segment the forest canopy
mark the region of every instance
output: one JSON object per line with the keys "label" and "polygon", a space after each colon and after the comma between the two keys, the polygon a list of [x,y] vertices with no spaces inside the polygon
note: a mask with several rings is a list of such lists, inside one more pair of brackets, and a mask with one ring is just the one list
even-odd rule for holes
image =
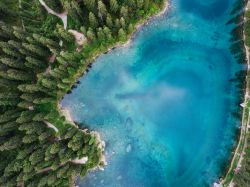
{"label": "forest canopy", "polygon": [[[80,176],[84,177],[89,169],[100,167],[104,166],[102,142],[97,134],[88,130],[82,130],[73,121],[68,121],[62,112],[59,103],[66,93],[70,92],[81,75],[87,72],[95,57],[120,43],[125,42],[134,31],[136,25],[159,11],[163,6],[163,0],[57,0],[44,0],[45,4],[56,13],[49,13],[39,0],[1,0],[0,5],[0,155],[1,159],[0,166],[0,186],[70,186],[74,184],[76,177]],[[67,17],[67,25],[63,25],[62,21],[58,15],[63,15]],[[82,36],[83,43],[76,40],[78,35]],[[82,125],[87,127],[88,123]]]}

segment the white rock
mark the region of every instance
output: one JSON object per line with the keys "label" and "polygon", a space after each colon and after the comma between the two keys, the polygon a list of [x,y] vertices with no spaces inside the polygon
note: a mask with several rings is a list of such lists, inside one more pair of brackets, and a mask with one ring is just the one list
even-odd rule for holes
{"label": "white rock", "polygon": [[214,182],[213,187],[223,187],[221,184],[215,183]]}
{"label": "white rock", "polygon": [[88,161],[88,157],[82,157],[81,159],[77,159],[70,161],[77,164],[84,164]]}

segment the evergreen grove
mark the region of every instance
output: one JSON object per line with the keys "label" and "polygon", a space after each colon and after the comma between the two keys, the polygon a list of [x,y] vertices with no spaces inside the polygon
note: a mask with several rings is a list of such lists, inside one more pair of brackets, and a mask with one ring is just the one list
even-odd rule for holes
{"label": "evergreen grove", "polygon": [[[60,19],[48,13],[38,0],[0,0],[0,155],[1,159],[0,166],[0,186],[27,186],[31,187],[42,186],[72,186],[77,176],[84,177],[89,169],[103,166],[102,155],[102,147],[96,135],[90,131],[83,131],[75,124],[66,120],[59,107],[59,103],[65,94],[70,92],[79,77],[86,72],[96,56],[104,52],[118,44],[127,40],[135,29],[136,24],[158,12],[163,7],[163,0],[45,0],[46,4],[52,9],[59,13],[67,11],[68,15],[68,26],[65,30]],[[72,29],[82,33],[86,36],[87,40],[83,46],[79,46],[68,29]],[[85,164],[80,164],[74,161],[87,156],[88,160]],[[50,128],[52,124],[57,130]]]}

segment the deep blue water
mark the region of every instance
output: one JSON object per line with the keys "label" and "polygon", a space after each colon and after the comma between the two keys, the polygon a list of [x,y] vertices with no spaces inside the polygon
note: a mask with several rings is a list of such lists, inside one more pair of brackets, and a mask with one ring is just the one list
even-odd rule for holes
{"label": "deep blue water", "polygon": [[162,16],[155,19],[136,33],[134,40],[129,46],[116,49],[109,53],[98,58],[89,73],[80,79],[81,84],[62,100],[62,105],[69,110],[74,120],[83,124],[88,124],[89,129],[99,131],[106,144],[106,156],[108,163],[104,171],[91,172],[85,179],[80,182],[80,186],[131,187],[162,187],[199,187],[210,186],[222,175],[223,167],[228,160],[236,139],[236,133],[241,121],[239,117],[232,114],[236,111],[240,111],[239,102],[239,89],[234,81],[235,73],[245,67],[237,63],[230,51],[231,41],[231,32],[235,25],[225,24],[234,16],[230,14],[237,0],[172,0],[170,10]]}

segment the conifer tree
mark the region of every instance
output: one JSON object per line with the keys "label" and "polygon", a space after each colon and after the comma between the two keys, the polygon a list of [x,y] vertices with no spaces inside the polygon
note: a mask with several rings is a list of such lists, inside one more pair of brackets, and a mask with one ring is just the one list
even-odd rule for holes
{"label": "conifer tree", "polygon": [[128,27],[128,33],[132,33],[133,31],[133,25],[130,23]]}
{"label": "conifer tree", "polygon": [[121,28],[122,29],[119,29],[118,35],[121,40],[122,40],[126,39],[126,35],[125,31]]}
{"label": "conifer tree", "polygon": [[116,13],[117,12],[119,7],[117,1],[115,0],[111,0],[109,1],[110,5],[110,10],[114,13]]}
{"label": "conifer tree", "polygon": [[123,16],[126,20],[128,17],[128,8],[124,6],[122,6],[120,10],[120,14],[122,18]]}
{"label": "conifer tree", "polygon": [[24,65],[21,61],[20,63],[20,59],[19,61],[14,59],[4,57],[0,59],[1,63],[2,63],[12,68],[23,69],[25,69]]}
{"label": "conifer tree", "polygon": [[92,41],[94,41],[96,37],[92,29],[90,27],[87,32],[87,38]]}
{"label": "conifer tree", "polygon": [[99,15],[101,19],[102,21],[103,19],[103,17],[107,14],[107,10],[105,4],[100,0],[98,2],[98,9]]}
{"label": "conifer tree", "polygon": [[121,26],[125,31],[126,27],[126,23],[124,18],[122,16],[120,19],[120,24]]}
{"label": "conifer tree", "polygon": [[113,28],[113,23],[112,18],[110,14],[107,14],[106,21],[107,26],[111,29]]}
{"label": "conifer tree", "polygon": [[99,40],[101,41],[105,40],[105,35],[102,29],[103,28],[98,28],[97,35]]}
{"label": "conifer tree", "polygon": [[83,0],[84,3],[87,8],[91,11],[93,11],[95,9],[96,5],[96,0]]}
{"label": "conifer tree", "polygon": [[96,28],[98,26],[98,22],[95,16],[91,11],[89,14],[89,20],[91,27]]}

